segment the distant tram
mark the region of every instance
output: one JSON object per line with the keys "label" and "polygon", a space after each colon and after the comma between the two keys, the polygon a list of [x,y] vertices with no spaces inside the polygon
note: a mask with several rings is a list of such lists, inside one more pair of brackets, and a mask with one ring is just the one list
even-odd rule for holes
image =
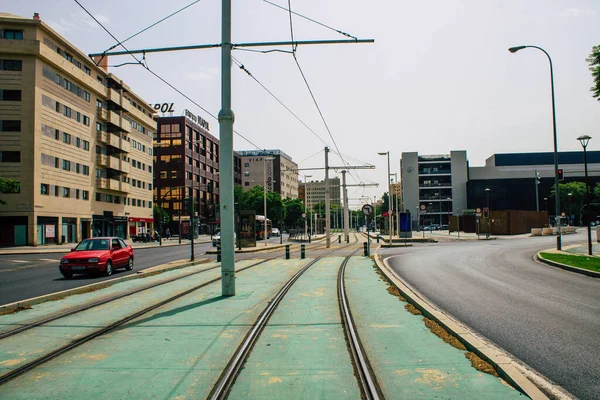
{"label": "distant tram", "polygon": [[[262,215],[256,215],[255,224],[255,229],[257,241],[259,239],[264,239],[265,222],[265,217]],[[272,231],[272,222],[271,220],[267,218],[267,239],[271,237]]]}

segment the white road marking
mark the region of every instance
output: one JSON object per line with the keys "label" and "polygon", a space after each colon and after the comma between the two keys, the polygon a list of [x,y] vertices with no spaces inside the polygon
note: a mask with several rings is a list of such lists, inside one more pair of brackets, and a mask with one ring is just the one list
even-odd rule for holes
{"label": "white road marking", "polygon": [[22,260],[7,260],[8,262],[17,263],[28,263],[32,261]]}
{"label": "white road marking", "polygon": [[39,259],[39,261],[57,262],[61,261],[59,260],[61,259]]}

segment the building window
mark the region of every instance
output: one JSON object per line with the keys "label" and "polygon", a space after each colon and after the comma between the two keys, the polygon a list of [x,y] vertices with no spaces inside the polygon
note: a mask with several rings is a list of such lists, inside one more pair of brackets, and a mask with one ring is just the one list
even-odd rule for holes
{"label": "building window", "polygon": [[249,182],[245,182],[245,186],[249,186]]}
{"label": "building window", "polygon": [[85,140],[83,140],[83,148],[84,150],[88,150],[89,152],[89,142]]}
{"label": "building window", "polygon": [[84,70],[86,74],[91,75],[91,71],[89,67],[85,66],[84,65]]}
{"label": "building window", "polygon": [[89,177],[89,167],[85,165],[82,165],[82,172],[84,175],[88,175]]}
{"label": "building window", "polygon": [[89,200],[89,191],[85,190],[82,190],[82,199],[85,200]]}
{"label": "building window", "polygon": [[69,144],[71,144],[71,135],[65,132],[63,132],[62,139],[63,142]]}
{"label": "building window", "polygon": [[70,197],[70,189],[66,187],[63,187],[62,190],[62,197],[68,197],[66,198]]}
{"label": "building window", "polygon": [[0,60],[0,70],[9,71],[22,71],[22,60]]}
{"label": "building window", "polygon": [[62,169],[68,171],[70,171],[70,161],[68,160],[63,160],[62,165]]}
{"label": "building window", "polygon": [[83,124],[87,126],[90,126],[90,119],[89,117],[84,115],[83,118]]}
{"label": "building window", "polygon": [[21,130],[21,121],[19,120],[0,120],[0,131],[3,132],[20,132]]}
{"label": "building window", "polygon": [[20,151],[0,151],[0,162],[8,162],[19,163],[20,161]]}
{"label": "building window", "polygon": [[75,140],[75,143],[76,147],[80,148],[81,146],[81,139],[77,137]]}
{"label": "building window", "polygon": [[96,201],[101,201],[101,195],[100,193],[96,193],[95,198]]}
{"label": "building window", "polygon": [[22,30],[18,30],[4,29],[2,33],[3,33],[2,37],[5,39],[12,40],[23,40],[23,32]]}
{"label": "building window", "polygon": [[75,198],[78,199],[80,198],[80,189],[75,189]]}
{"label": "building window", "polygon": [[12,90],[0,89],[0,101],[21,101],[21,90]]}
{"label": "building window", "polygon": [[49,185],[47,184],[41,184],[40,187],[40,194],[44,195],[48,195],[49,193]]}

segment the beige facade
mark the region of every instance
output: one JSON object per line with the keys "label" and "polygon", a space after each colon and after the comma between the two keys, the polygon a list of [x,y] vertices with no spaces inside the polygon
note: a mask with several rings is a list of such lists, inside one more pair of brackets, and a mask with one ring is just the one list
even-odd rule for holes
{"label": "beige facade", "polygon": [[298,167],[291,157],[280,150],[250,150],[248,151],[238,151],[241,157],[242,181],[242,186],[244,190],[248,190],[257,185],[264,186],[266,182],[267,192],[279,192],[282,198],[298,198],[298,177],[297,173]]}
{"label": "beige facade", "polygon": [[113,235],[125,238],[142,230],[152,230],[152,138],[156,127],[152,108],[117,77],[101,68],[35,16],[30,20],[6,14],[0,14],[0,93],[8,93],[8,101],[0,96],[0,176],[20,182],[20,192],[0,195],[6,204],[0,206],[0,245],[33,245],[77,241],[90,236]]}
{"label": "beige facade", "polygon": [[[299,183],[302,187],[301,191],[304,191],[305,203],[305,207],[311,211],[316,204],[325,203],[325,192],[326,186],[324,181],[311,181],[313,182]],[[341,194],[340,178],[337,177],[329,179],[330,199],[331,205],[341,206],[341,199],[340,192]]]}

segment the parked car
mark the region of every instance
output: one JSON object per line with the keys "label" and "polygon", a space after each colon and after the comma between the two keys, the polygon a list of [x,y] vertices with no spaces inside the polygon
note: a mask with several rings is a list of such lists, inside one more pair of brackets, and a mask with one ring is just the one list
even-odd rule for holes
{"label": "parked car", "polygon": [[[220,246],[221,242],[221,234],[219,231],[218,233],[214,235],[212,239],[212,243],[213,247]],[[237,239],[236,233],[234,231],[234,244],[236,243]]]}
{"label": "parked car", "polygon": [[272,232],[271,235],[273,236],[278,237],[282,234],[281,233],[278,228],[272,228]]}
{"label": "parked car", "polygon": [[80,243],[61,259],[59,269],[65,279],[71,279],[74,274],[83,274],[95,272],[102,273],[107,276],[111,276],[115,269],[122,268],[129,270],[134,269],[134,253],[133,248],[118,237],[97,237],[84,240]]}

